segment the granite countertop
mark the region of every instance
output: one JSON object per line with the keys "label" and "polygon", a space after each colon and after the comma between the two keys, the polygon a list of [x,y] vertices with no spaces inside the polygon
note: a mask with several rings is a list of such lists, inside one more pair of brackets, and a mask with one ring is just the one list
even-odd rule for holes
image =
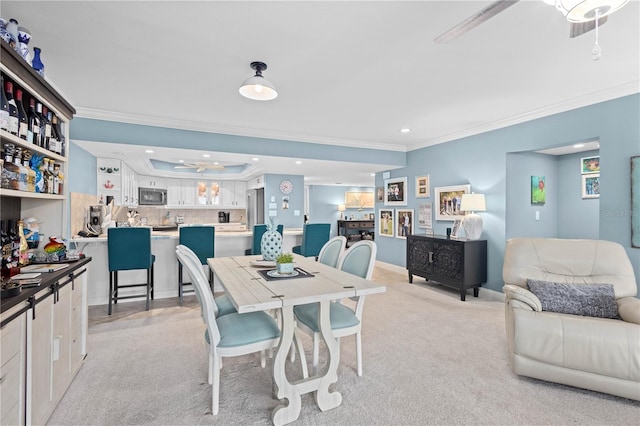
{"label": "granite countertop", "polygon": [[[216,237],[226,238],[243,237],[252,236],[253,232],[249,230],[244,230],[240,231],[234,230],[216,230]],[[165,239],[177,239],[179,236],[179,230],[173,230],[171,231],[153,231],[151,238],[152,240]],[[107,234],[101,234],[97,237],[83,237],[75,236],[70,239],[70,241],[80,243],[103,242],[107,241]],[[284,235],[302,235],[302,228],[284,228]]]}

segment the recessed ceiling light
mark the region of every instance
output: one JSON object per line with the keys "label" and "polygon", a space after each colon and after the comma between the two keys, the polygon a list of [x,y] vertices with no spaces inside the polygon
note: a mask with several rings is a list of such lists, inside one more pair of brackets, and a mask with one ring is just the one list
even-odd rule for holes
{"label": "recessed ceiling light", "polygon": [[375,173],[371,173],[370,176],[375,177]]}
{"label": "recessed ceiling light", "polygon": [[575,144],[574,143],[573,148],[580,148],[584,147],[584,144],[578,143],[580,144]]}
{"label": "recessed ceiling light", "polygon": [[212,163],[215,165],[219,165],[219,162],[215,161],[217,162]]}
{"label": "recessed ceiling light", "polygon": [[177,162],[181,163],[184,163],[184,160],[180,160]]}
{"label": "recessed ceiling light", "polygon": [[399,132],[404,133],[408,133],[412,130],[408,128],[403,128],[399,130],[401,131]]}
{"label": "recessed ceiling light", "polygon": [[296,160],[296,164],[300,165],[301,163],[302,165],[302,162],[298,160],[297,162]]}
{"label": "recessed ceiling light", "polygon": [[150,149],[146,149],[148,150],[145,150],[145,152],[150,154],[154,153],[154,151]]}
{"label": "recessed ceiling light", "polygon": [[203,154],[204,159],[205,158],[209,158],[210,156],[210,154]]}
{"label": "recessed ceiling light", "polygon": [[251,159],[253,160],[251,161],[257,162],[255,161],[259,161],[259,158],[255,157]]}

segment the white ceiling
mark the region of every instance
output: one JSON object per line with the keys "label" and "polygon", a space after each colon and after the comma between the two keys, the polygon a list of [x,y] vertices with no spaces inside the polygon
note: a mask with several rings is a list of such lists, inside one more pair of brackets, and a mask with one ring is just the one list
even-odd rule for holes
{"label": "white ceiling", "polygon": [[[77,116],[225,133],[350,146],[406,151],[640,91],[640,9],[638,0],[633,0],[599,29],[603,58],[596,62],[591,59],[595,31],[569,40],[569,25],[560,13],[540,0],[521,1],[450,44],[435,44],[432,39],[492,2],[488,1],[255,1],[128,1],[108,2],[86,1],[1,1],[3,18],[13,17],[33,32],[31,45],[41,47],[47,77],[78,110]],[[368,172],[384,170],[385,165],[369,165],[352,177],[348,174],[357,166],[341,164],[340,169],[305,159],[303,173],[316,183],[374,184]],[[251,101],[240,96],[237,87],[253,73],[248,64],[257,59],[269,64],[263,75],[276,85],[280,97],[270,102]],[[282,173],[283,163],[272,166],[267,157],[261,158],[259,171]],[[168,149],[165,159],[154,153],[153,159],[176,160],[178,153]],[[398,132],[403,126],[413,129],[408,135]],[[194,152],[189,160],[198,160],[202,152]],[[248,161],[237,157],[228,161]]]}

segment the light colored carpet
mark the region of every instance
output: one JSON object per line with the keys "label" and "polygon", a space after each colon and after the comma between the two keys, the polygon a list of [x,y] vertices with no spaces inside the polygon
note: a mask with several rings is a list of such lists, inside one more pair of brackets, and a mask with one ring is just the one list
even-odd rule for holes
{"label": "light colored carpet", "polygon": [[[355,370],[355,343],[351,336],[342,340],[338,383],[333,387],[342,393],[344,403],[336,409],[325,412],[319,410],[312,395],[303,396],[301,416],[295,425],[453,425],[458,424],[517,425],[629,425],[639,423],[640,406],[638,402],[590,391],[514,376],[510,370],[506,349],[503,303],[489,298],[481,291],[479,299],[468,295],[466,302],[460,302],[457,291],[426,283],[419,278],[409,285],[405,274],[376,269],[374,279],[388,286],[387,293],[367,297],[363,326],[363,377],[357,377]],[[194,295],[188,295],[182,308],[175,298],[155,301],[151,311],[145,312],[143,302],[117,304],[112,317],[106,316],[106,306],[91,307],[87,360],[49,421],[50,425],[182,425],[215,424],[225,425],[270,424],[271,411],[278,403],[271,395],[270,368],[261,369],[258,355],[224,359],[221,380],[220,414],[211,416],[211,387],[206,383],[207,355],[203,338],[204,325]],[[301,377],[299,364],[288,364],[288,375],[292,380]],[[310,361],[310,339],[305,339],[305,348]]]}

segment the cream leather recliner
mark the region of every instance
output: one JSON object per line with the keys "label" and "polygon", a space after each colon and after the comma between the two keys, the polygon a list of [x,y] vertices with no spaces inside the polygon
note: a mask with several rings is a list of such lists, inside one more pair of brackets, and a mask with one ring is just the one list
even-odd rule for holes
{"label": "cream leather recliner", "polygon": [[[515,374],[602,392],[640,401],[640,299],[636,299],[637,286],[632,265],[624,249],[620,244],[609,241],[541,238],[514,238],[507,242],[503,266],[506,330],[512,368]],[[576,284],[613,284],[619,319],[600,318],[543,311],[540,299],[527,289],[527,279]]]}

